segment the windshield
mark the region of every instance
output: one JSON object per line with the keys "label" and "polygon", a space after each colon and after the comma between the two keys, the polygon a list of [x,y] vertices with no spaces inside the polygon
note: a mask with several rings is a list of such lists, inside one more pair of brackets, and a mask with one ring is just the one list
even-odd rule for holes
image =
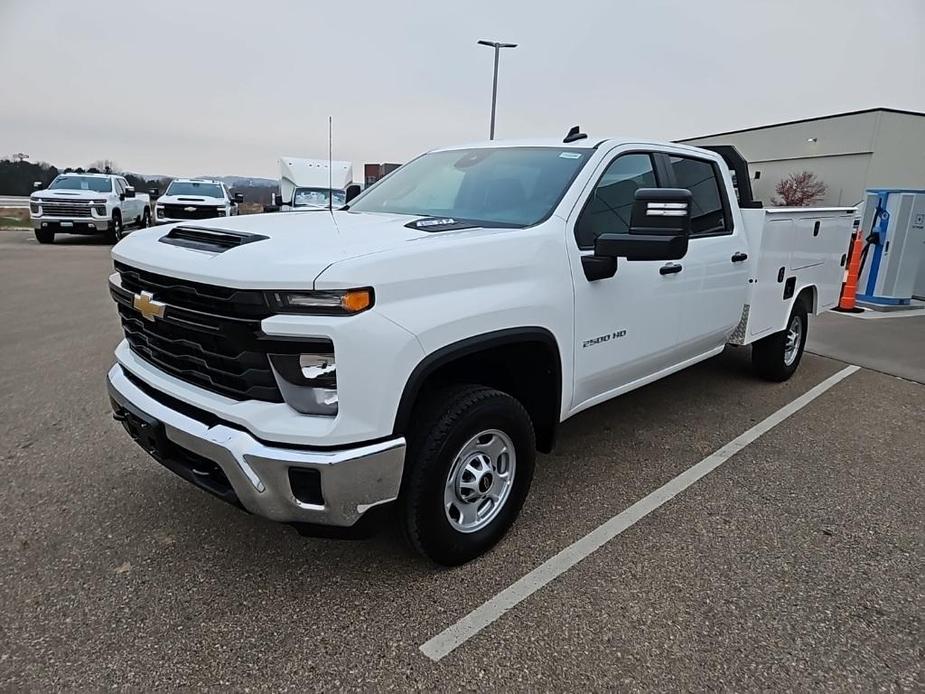
{"label": "windshield", "polygon": [[221,186],[217,184],[192,181],[190,182],[172,181],[166,191],[166,195],[178,196],[189,195],[218,198],[224,198],[223,190]]}
{"label": "windshield", "polygon": [[[297,188],[293,196],[293,207],[300,207],[307,206],[318,207],[328,207],[329,188]],[[339,207],[345,205],[345,195],[344,191],[335,189],[333,192],[333,207]]]}
{"label": "windshield", "polygon": [[590,156],[590,150],[535,147],[471,149],[434,152],[423,155],[391,173],[352,202],[349,209],[359,211],[447,217],[489,225],[512,226],[530,226],[543,220],[551,213],[582,166]]}
{"label": "windshield", "polygon": [[58,176],[48,188],[52,190],[82,190],[98,192],[112,192],[112,184],[111,179],[105,177],[87,176],[72,176]]}

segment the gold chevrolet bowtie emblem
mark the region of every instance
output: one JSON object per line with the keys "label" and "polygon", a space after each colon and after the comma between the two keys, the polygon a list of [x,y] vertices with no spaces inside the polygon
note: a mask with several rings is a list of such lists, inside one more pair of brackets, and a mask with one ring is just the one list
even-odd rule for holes
{"label": "gold chevrolet bowtie emblem", "polygon": [[153,321],[155,317],[159,318],[163,318],[165,312],[166,304],[154,300],[151,292],[143,291],[139,294],[134,294],[133,307],[141,313],[142,317],[149,321]]}

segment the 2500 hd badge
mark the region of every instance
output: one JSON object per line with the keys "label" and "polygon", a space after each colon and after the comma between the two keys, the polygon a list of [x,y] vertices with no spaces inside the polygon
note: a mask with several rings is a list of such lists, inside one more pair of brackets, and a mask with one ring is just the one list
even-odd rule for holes
{"label": "2500 hd badge", "polygon": [[611,339],[615,339],[623,337],[626,335],[626,330],[619,330],[614,332],[586,340],[582,344],[582,348],[585,348],[610,341]]}

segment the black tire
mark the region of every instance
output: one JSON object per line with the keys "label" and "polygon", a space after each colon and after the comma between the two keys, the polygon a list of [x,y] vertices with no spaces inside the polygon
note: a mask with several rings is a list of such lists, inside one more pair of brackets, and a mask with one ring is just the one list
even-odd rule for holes
{"label": "black tire", "polygon": [[[802,358],[808,331],[808,318],[806,306],[799,300],[795,305],[788,320],[788,328],[756,342],[752,348],[752,363],[758,375],[767,380],[775,382],[787,381],[797,369]],[[795,344],[795,354],[789,350],[792,337]],[[793,331],[798,323],[799,336],[794,337]]]}
{"label": "black tire", "polygon": [[106,237],[109,242],[115,244],[124,236],[124,229],[120,211],[114,209],[113,214],[106,233]]}
{"label": "black tire", "polygon": [[53,244],[55,239],[55,232],[53,229],[43,228],[34,229],[34,233],[35,237],[40,244]]}
{"label": "black tire", "polygon": [[142,229],[151,227],[151,215],[150,210],[146,207],[142,215],[140,226]]}
{"label": "black tire", "polygon": [[[447,388],[424,400],[415,412],[415,425],[409,436],[405,475],[399,502],[402,526],[408,541],[416,550],[436,563],[448,566],[460,565],[485,553],[501,539],[517,517],[529,491],[535,464],[535,435],[531,419],[521,403],[504,392],[481,386],[462,385]],[[470,532],[463,532],[452,525],[444,504],[444,493],[458,453],[479,434],[489,430],[500,432],[509,438],[513,446],[516,462],[506,499],[485,526]]]}

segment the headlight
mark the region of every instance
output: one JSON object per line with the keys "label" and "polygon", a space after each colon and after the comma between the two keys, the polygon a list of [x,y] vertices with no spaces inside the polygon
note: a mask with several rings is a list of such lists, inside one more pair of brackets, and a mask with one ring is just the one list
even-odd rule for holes
{"label": "headlight", "polygon": [[217,208],[216,212],[216,216],[219,217],[225,217],[226,213],[224,208]]}
{"label": "headlight", "polygon": [[270,354],[270,360],[285,402],[299,413],[332,416],[338,413],[338,399],[335,358],[332,345],[325,350],[299,354]]}
{"label": "headlight", "polygon": [[269,292],[270,304],[280,313],[303,313],[319,315],[351,315],[359,313],[372,307],[374,303],[374,295],[372,287],[354,289],[295,292]]}
{"label": "headlight", "polygon": [[97,215],[104,216],[106,215],[106,208],[105,204],[101,205],[95,205],[94,209]]}
{"label": "headlight", "polygon": [[163,206],[156,206],[156,216],[161,217],[166,217],[165,212],[165,210]]}
{"label": "headlight", "polygon": [[39,204],[35,202],[30,202],[30,211],[35,214],[38,214],[40,209]]}

